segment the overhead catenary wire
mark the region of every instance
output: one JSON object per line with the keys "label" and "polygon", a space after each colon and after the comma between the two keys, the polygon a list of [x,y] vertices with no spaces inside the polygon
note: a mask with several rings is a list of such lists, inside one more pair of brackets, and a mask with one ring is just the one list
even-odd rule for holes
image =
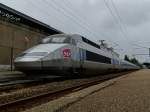
{"label": "overhead catenary wire", "polygon": [[[46,11],[44,10],[40,7],[31,2],[29,3],[31,4],[39,9],[43,12],[47,14],[49,16],[53,16],[48,12],[50,11]],[[45,3],[44,7],[49,8],[48,6],[51,6],[53,8],[55,8],[56,11],[60,12],[60,9],[55,7],[55,6],[51,4],[51,5],[50,4],[46,5]],[[39,2],[40,5],[42,2],[43,1],[40,2],[40,0],[39,1],[37,0],[36,2]],[[61,20],[62,24],[64,21],[58,18],[55,18]],[[69,15],[66,16],[69,17]],[[81,26],[81,27],[85,28],[82,26]],[[47,0],[46,2],[48,3]],[[57,16],[56,15],[56,17],[57,17]]]}
{"label": "overhead catenary wire", "polygon": [[[113,0],[110,0],[112,1],[108,3],[108,1],[104,0],[103,0],[106,7],[110,13],[113,18],[114,18],[114,22],[119,26],[120,30],[120,31],[122,35],[121,37],[122,37],[127,40],[129,45],[132,46],[133,46],[133,42],[129,36],[129,34],[127,28],[122,19],[116,6]],[[131,50],[130,48],[131,52],[134,52],[134,50],[131,46]],[[109,3],[113,4],[112,5],[111,4],[112,8],[110,7]]]}
{"label": "overhead catenary wire", "polygon": [[112,9],[113,8],[111,8],[106,0],[103,0],[106,7],[110,13],[114,20],[115,24],[117,24],[119,26],[121,34],[124,35],[122,37],[126,39],[128,42],[128,39],[125,32],[124,31],[120,22],[118,19],[118,16],[117,18]]}
{"label": "overhead catenary wire", "polygon": [[[85,21],[85,18],[83,22],[81,17],[83,16],[77,16],[77,14],[72,12],[75,12],[71,9],[73,8],[69,8],[67,7],[71,7],[67,5],[66,7],[66,3],[65,0],[62,0],[65,2],[63,2],[65,5],[65,7],[60,6],[63,5],[59,3],[61,2],[56,2],[56,0],[53,0],[54,3],[57,7],[58,5],[60,9],[61,8],[67,13],[72,16],[72,18],[80,22],[81,23],[83,23],[83,25],[87,26],[86,29],[86,30],[90,32],[95,36],[93,37],[98,37],[98,39],[100,34],[102,37],[106,37],[108,40],[108,36],[107,38],[103,33],[99,33],[98,35],[94,34],[97,33],[92,30],[95,28],[91,27],[94,25],[87,24]],[[116,42],[112,42],[112,40],[110,40],[110,42],[116,45]],[[117,45],[119,46],[118,43]],[[70,3],[69,2],[69,4],[70,4]],[[92,31],[93,31],[93,32],[92,33]]]}
{"label": "overhead catenary wire", "polygon": [[75,17],[71,16],[73,15],[68,14],[68,12],[65,12],[67,11],[63,8],[65,7],[62,7],[58,4],[57,3],[55,0],[52,0],[51,3],[46,0],[45,1],[46,3],[52,6],[53,3],[53,8],[60,12],[62,14],[66,17],[67,17],[72,21],[74,22],[82,28],[84,29],[82,30],[86,30],[84,31],[89,32],[87,33],[93,37],[95,37],[95,34],[88,29],[85,25],[83,25],[76,20]]}
{"label": "overhead catenary wire", "polygon": [[121,33],[123,38],[125,38],[128,42],[128,37],[127,39],[126,35],[123,30],[121,25],[120,24],[120,23],[116,17],[113,11],[109,5],[106,0],[102,0],[104,1],[104,4],[110,13],[111,16],[113,17],[114,23],[118,25],[120,29],[120,33]]}
{"label": "overhead catenary wire", "polygon": [[[58,7],[58,3],[55,2],[54,4],[50,4],[47,0],[45,5],[45,3],[43,4],[46,9],[48,9],[49,6],[53,8],[58,12],[59,12],[65,16],[66,16],[72,21],[73,21],[78,25],[84,29],[82,30],[84,30],[89,33],[87,34],[90,35],[93,37],[98,37],[99,39],[99,35],[96,35],[94,31],[93,32],[93,27],[91,30],[90,28],[92,27],[88,25],[90,24],[85,24],[87,23],[83,20],[82,22],[82,17],[80,20],[79,16],[77,20],[77,18],[75,14],[75,13],[70,14],[70,12],[68,15],[66,10],[63,6],[63,9],[62,6],[59,5],[59,7]],[[44,10],[43,8],[38,5],[37,5],[31,1],[27,1],[30,2],[31,5],[35,7],[49,16],[53,16],[52,15],[49,11]],[[56,15],[55,18],[63,23],[64,21],[58,17]],[[41,0],[37,0],[38,4],[42,4],[43,2]],[[99,34],[103,36],[101,37],[106,37],[104,34],[100,33]],[[110,39],[110,42],[116,45],[116,42],[112,42]],[[71,10],[73,9],[71,8],[70,8]],[[52,0],[54,1],[56,0]],[[81,24],[82,23],[84,24]]]}
{"label": "overhead catenary wire", "polygon": [[[32,5],[32,8],[34,6],[35,7],[43,13],[44,13],[49,16],[52,17],[50,16],[54,16],[50,13],[48,12],[50,11],[47,11],[42,8],[38,5],[34,5],[36,4],[33,2],[31,1],[33,0],[29,1],[26,1]],[[56,16],[55,15],[55,19],[56,19],[61,22],[63,23],[62,19],[61,19]],[[40,4],[43,3],[39,1],[41,0],[36,0],[36,3]],[[43,7],[48,8],[45,4]],[[56,22],[55,24],[57,24]],[[46,24],[47,24],[47,23],[46,22]]]}
{"label": "overhead catenary wire", "polygon": [[120,23],[120,27],[121,27],[125,35],[125,36],[129,36],[129,34],[125,24],[124,23],[119,13],[118,9],[113,0],[110,0],[112,5],[112,7],[113,7],[117,17],[118,17],[119,23]]}
{"label": "overhead catenary wire", "polygon": [[[45,7],[46,9],[48,9],[50,5],[49,4],[48,5],[44,3],[44,4],[42,4],[44,2],[40,0],[37,0],[35,5],[35,2],[32,1],[27,1],[28,4],[33,7],[34,6],[35,8],[38,9],[39,11],[41,11],[47,15],[49,16],[54,16],[50,13],[50,11],[47,11],[45,10],[41,7],[39,5],[36,5],[36,4],[41,4],[44,5],[43,7]],[[61,22],[62,22],[62,23],[65,22],[57,16],[54,17]],[[116,45],[116,43],[111,41],[111,43],[112,43]],[[57,12],[61,11],[59,9],[57,9]],[[88,29],[88,33],[90,29]],[[87,27],[90,28],[90,26]],[[54,8],[54,6],[53,7]],[[91,30],[91,31],[93,31]],[[95,36],[96,37],[96,35]],[[56,9],[55,9],[56,10]],[[58,10],[59,10],[59,11]],[[87,30],[86,30],[87,31]],[[92,32],[91,32],[92,33]]]}
{"label": "overhead catenary wire", "polygon": [[[83,17],[78,15],[76,10],[75,13],[72,8],[74,6],[70,7],[69,4],[69,2],[65,1],[67,0],[62,0],[64,5],[64,8],[67,8],[65,9],[66,11],[67,12],[74,17],[81,23],[84,25],[86,25],[88,29],[92,31],[94,29],[90,28],[93,26],[91,25],[85,21],[87,19],[83,19]],[[95,33],[97,32],[94,32],[94,34],[97,38],[98,37],[100,36]],[[101,33],[99,34],[103,36],[105,36],[101,34]],[[72,4],[70,4],[70,5],[71,5]]]}
{"label": "overhead catenary wire", "polygon": [[[121,17],[117,9],[117,8],[114,3],[113,0],[111,0],[112,6],[114,9],[114,11],[112,11],[111,6],[110,8],[109,4],[107,4],[106,0],[104,0],[105,3],[110,12],[113,17],[115,21],[119,26],[120,30],[124,37],[125,38],[126,38],[128,42],[129,40],[130,45],[132,42],[130,42],[128,36],[129,36],[128,33],[126,26],[123,22]],[[70,14],[78,20],[81,21],[79,22],[87,25],[85,26],[89,26],[92,27],[90,25],[83,22],[82,19],[79,18],[75,15],[71,13],[73,12],[69,12]],[[65,7],[64,9],[63,7],[64,11],[66,11]],[[115,10],[116,14],[115,16],[114,12]],[[57,1],[53,0],[54,1],[56,2]],[[66,3],[65,0],[64,3]],[[94,34],[93,34],[94,36],[96,35]],[[59,3],[55,3],[57,4]],[[88,30],[90,30],[89,28]]]}
{"label": "overhead catenary wire", "polygon": [[[134,42],[129,39],[129,35],[126,24],[123,22],[123,19],[121,17],[119,13],[117,6],[115,5],[114,0],[110,0],[115,13],[115,12],[117,17],[116,19],[119,19],[117,20],[119,25],[120,24],[120,27],[122,30],[126,38],[132,46]],[[113,15],[113,11],[111,11],[112,16]],[[104,0],[106,4],[107,3],[106,0]],[[109,5],[107,5],[109,7],[110,10],[112,9],[109,7]],[[113,16],[115,18],[115,15]],[[129,41],[130,40],[130,41]],[[130,41],[131,41],[131,42]]]}
{"label": "overhead catenary wire", "polygon": [[[114,8],[115,11],[117,16],[118,16],[118,18],[121,24],[123,29],[124,29],[125,32],[126,30],[126,35],[129,36],[128,30],[127,30],[126,26],[122,20],[122,19],[116,6],[113,0],[110,0],[113,8]],[[133,42],[130,42],[131,44],[132,45],[140,48],[133,48],[136,49],[148,49],[149,53],[148,55],[150,56],[150,48],[149,47],[145,47],[140,45],[136,43],[137,44],[133,44]],[[140,55],[146,55],[144,54],[137,54]]]}
{"label": "overhead catenary wire", "polygon": [[97,37],[101,37],[99,36],[100,34],[103,38],[107,38],[110,42],[111,43],[115,44],[113,45],[118,45],[118,46],[120,45],[115,42],[111,40],[113,39],[109,38],[107,37],[109,36],[107,36],[101,32],[98,33],[97,31],[93,30],[94,28],[95,30],[96,26],[92,24],[88,23],[90,22],[84,21],[87,19],[85,18],[77,12],[79,11],[77,9],[76,11],[74,7],[69,0],[63,0],[63,2],[65,6],[65,8],[68,8],[68,11],[71,11],[73,15],[73,16],[77,17],[80,22],[84,24],[87,24],[85,25],[89,28],[91,28],[89,29],[94,31],[95,34],[96,32]]}
{"label": "overhead catenary wire", "polygon": [[[80,22],[87,25],[87,27],[89,27],[91,29],[95,27],[96,26],[89,24],[91,23],[84,21],[87,19],[82,17],[84,16],[78,14],[78,12],[76,9],[74,12],[73,8],[74,6],[70,3],[71,2],[67,0],[63,0],[63,3],[66,4],[66,8],[70,9],[67,11],[71,11],[73,15],[73,16],[77,17]],[[106,37],[103,33],[99,33],[102,37]],[[70,7],[71,4],[72,7]],[[95,33],[96,33],[96,32],[95,31]],[[98,36],[99,36],[99,35],[98,34]]]}
{"label": "overhead catenary wire", "polygon": [[[45,2],[44,7],[46,6],[47,9],[49,7],[47,6],[53,7],[56,11],[61,13],[62,14],[66,17],[67,17],[72,21],[76,23],[78,25],[84,29],[82,30],[86,30],[84,31],[89,32],[87,33],[93,37],[100,37],[98,36],[94,33],[92,31],[90,28],[92,27],[88,25],[90,24],[86,24],[83,20],[82,22],[82,18],[80,19],[79,17],[77,20],[77,16],[71,12],[70,11],[68,15],[68,11],[63,7],[59,5],[59,6],[57,5],[61,3],[57,3],[55,0],[51,1],[51,3],[46,0],[45,0],[46,4]],[[50,11],[45,11],[41,8],[40,6],[40,11],[42,9],[42,12],[43,10],[46,14],[47,12],[49,16],[51,16],[49,12]],[[113,43],[116,45],[116,43],[111,41]],[[61,20],[60,18],[59,20]],[[62,20],[61,22],[63,22]],[[41,2],[42,4],[42,1]],[[81,24],[82,23],[84,24]],[[104,35],[103,36],[104,38]]]}
{"label": "overhead catenary wire", "polygon": [[148,47],[143,46],[136,44],[131,44],[134,46],[142,48],[149,49]]}

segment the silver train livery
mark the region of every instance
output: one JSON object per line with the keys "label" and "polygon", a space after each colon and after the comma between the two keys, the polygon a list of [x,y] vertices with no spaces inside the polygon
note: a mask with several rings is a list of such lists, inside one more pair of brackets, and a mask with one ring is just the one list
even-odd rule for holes
{"label": "silver train livery", "polygon": [[114,52],[112,48],[108,48],[106,44],[102,42],[100,45],[99,45],[80,35],[76,34],[58,34],[50,36],[49,36],[43,39],[40,44],[37,45],[25,51],[19,55],[17,57],[14,62],[15,62],[15,68],[18,70],[29,73],[34,72],[40,73],[47,72],[53,73],[61,75],[68,74],[76,74],[76,73],[89,75],[98,74],[106,72],[111,71],[125,70],[138,69],[139,67],[126,61],[120,59],[118,53]]}

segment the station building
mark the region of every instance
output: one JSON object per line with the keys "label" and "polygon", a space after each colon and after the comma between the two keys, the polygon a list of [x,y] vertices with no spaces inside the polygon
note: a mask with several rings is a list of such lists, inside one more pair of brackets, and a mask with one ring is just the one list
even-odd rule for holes
{"label": "station building", "polygon": [[17,54],[34,45],[38,43],[43,37],[54,34],[58,34],[62,33],[62,32],[55,29],[33,18],[19,12],[5,5],[0,3],[0,65],[10,65]]}

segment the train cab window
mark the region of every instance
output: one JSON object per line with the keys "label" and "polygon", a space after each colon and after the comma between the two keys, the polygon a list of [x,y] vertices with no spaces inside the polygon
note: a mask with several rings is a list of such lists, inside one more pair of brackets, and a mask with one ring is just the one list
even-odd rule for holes
{"label": "train cab window", "polygon": [[39,43],[45,44],[49,43],[51,39],[52,38],[45,38]]}
{"label": "train cab window", "polygon": [[54,43],[70,43],[70,38],[66,37],[48,37],[44,39],[40,42],[43,44]]}
{"label": "train cab window", "polygon": [[49,42],[54,43],[65,43],[67,41],[65,40],[69,40],[65,37],[60,37],[62,38],[54,37],[50,39],[52,40]]}
{"label": "train cab window", "polygon": [[77,42],[73,39],[69,37],[48,37],[44,39],[43,39],[41,43],[43,44],[54,43],[66,43],[75,45],[76,43]]}

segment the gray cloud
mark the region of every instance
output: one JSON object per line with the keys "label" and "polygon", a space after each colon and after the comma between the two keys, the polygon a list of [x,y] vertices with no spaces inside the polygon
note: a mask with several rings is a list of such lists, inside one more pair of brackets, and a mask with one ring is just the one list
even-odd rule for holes
{"label": "gray cloud", "polygon": [[[125,36],[120,29],[120,26],[117,24],[107,8],[104,3],[104,0],[50,0],[52,1],[46,0],[25,0],[0,0],[0,2],[5,4],[13,8],[22,12],[54,27],[67,33],[77,33],[81,34],[94,41],[99,41],[97,40],[103,39],[108,40],[109,44],[113,45],[112,43],[116,42],[120,45],[119,46],[115,48],[119,53],[124,54],[130,54],[130,55],[138,53],[147,53],[147,50],[142,49],[136,50],[134,45],[131,44],[136,43],[142,44],[140,43],[143,42],[150,42],[150,30],[149,32],[150,26],[150,1],[148,0],[113,0],[118,10],[120,16],[121,16],[123,24],[125,25]],[[112,4],[111,0],[106,0],[109,5],[116,16],[116,14],[112,6]],[[137,56],[139,59],[144,60],[147,58],[143,56]],[[148,46],[150,45],[149,44],[143,44],[141,45]],[[118,50],[120,49],[125,49],[123,50]]]}
{"label": "gray cloud", "polygon": [[148,21],[149,21],[150,11],[150,1],[148,0],[130,0],[132,1],[120,2],[120,6],[118,3],[118,6],[120,10],[119,10],[122,17],[122,18],[126,18],[124,19],[126,23],[126,24],[130,26],[131,25],[136,26],[144,23]]}

